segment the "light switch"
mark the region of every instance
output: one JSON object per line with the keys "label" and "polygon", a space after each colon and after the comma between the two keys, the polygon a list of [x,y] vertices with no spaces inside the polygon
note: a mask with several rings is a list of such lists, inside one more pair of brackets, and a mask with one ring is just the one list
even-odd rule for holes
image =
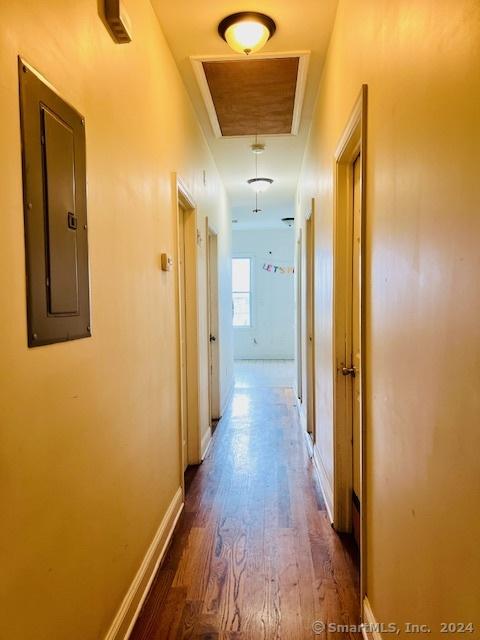
{"label": "light switch", "polygon": [[162,252],[161,257],[161,267],[163,271],[169,271],[172,269],[173,265],[173,258],[167,254]]}

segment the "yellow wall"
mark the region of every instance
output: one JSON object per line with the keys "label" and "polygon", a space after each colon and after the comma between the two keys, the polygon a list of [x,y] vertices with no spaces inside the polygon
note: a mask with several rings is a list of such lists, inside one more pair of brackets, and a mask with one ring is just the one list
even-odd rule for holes
{"label": "yellow wall", "polygon": [[[179,455],[175,307],[175,273],[160,272],[160,253],[176,251],[171,172],[178,171],[197,200],[202,233],[206,214],[218,232],[223,272],[228,276],[229,223],[226,200],[212,160],[152,8],[147,0],[125,0],[133,25],[133,43],[115,46],[98,16],[95,1],[25,0],[0,3],[0,194],[2,229],[0,236],[1,344],[0,391],[1,619],[0,636],[13,640],[96,640],[103,637],[180,483]],[[93,338],[34,349],[27,349],[21,165],[16,55],[20,54],[34,66],[86,117],[90,261]],[[222,325],[222,394],[226,396],[231,378],[231,343],[228,314]],[[221,282],[224,300],[228,294],[228,277]],[[200,282],[205,247],[200,247]],[[205,310],[203,283],[199,308]],[[203,169],[207,177],[207,187],[203,187]]]}
{"label": "yellow wall", "polygon": [[333,481],[332,386],[333,153],[363,83],[369,84],[366,237],[366,300],[367,514],[367,593],[377,620],[431,623],[433,637],[439,637],[439,621],[480,622],[479,591],[480,560],[479,541],[480,468],[478,454],[480,447],[478,374],[480,365],[480,250],[480,195],[478,169],[480,142],[480,4],[475,0],[341,0],[326,64],[300,186],[299,215],[307,213],[311,196],[316,196],[316,383],[318,451],[329,477]]}

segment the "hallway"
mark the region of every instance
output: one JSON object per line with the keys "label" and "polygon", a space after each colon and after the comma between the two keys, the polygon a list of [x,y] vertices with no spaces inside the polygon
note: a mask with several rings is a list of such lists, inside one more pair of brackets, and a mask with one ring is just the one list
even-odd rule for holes
{"label": "hallway", "polygon": [[[358,577],[349,540],[343,542],[331,528],[300,426],[292,388],[236,388],[229,409],[217,428],[211,449],[203,464],[188,473],[188,487],[185,508],[174,533],[172,545],[158,574],[131,636],[132,640],[163,640],[177,638],[217,638],[250,640],[297,640],[313,637],[312,625],[315,620],[354,624],[359,608]],[[337,638],[347,637],[338,632]]]}
{"label": "hallway", "polygon": [[256,0],[252,3],[143,0],[4,0],[0,5],[1,190],[0,285],[5,308],[0,321],[0,492],[1,640],[305,640],[409,640],[480,639],[480,321],[480,191],[478,181],[480,138],[480,0]]}

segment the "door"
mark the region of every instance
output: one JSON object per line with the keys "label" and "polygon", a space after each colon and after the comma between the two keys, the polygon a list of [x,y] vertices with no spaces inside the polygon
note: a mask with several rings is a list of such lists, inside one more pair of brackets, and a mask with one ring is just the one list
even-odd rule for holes
{"label": "door", "polygon": [[307,355],[307,430],[314,442],[316,441],[315,428],[315,378],[314,327],[315,323],[314,314],[315,306],[314,293],[314,201],[312,198],[312,208],[310,217],[307,219],[305,227],[306,233],[306,299],[307,321],[306,325]]}
{"label": "door", "polygon": [[218,312],[218,262],[217,235],[209,228],[207,219],[207,271],[208,337],[209,375],[209,408],[210,424],[216,423],[220,418],[219,360],[219,340],[218,329],[219,325]]}
{"label": "door", "polygon": [[365,302],[363,290],[365,280],[364,233],[366,212],[365,201],[365,165],[367,97],[367,88],[364,84],[335,150],[335,197],[333,287],[334,331],[333,412],[334,418],[334,465],[333,524],[337,531],[353,533],[359,549],[360,569],[360,593],[362,600],[366,592],[366,537],[365,489],[366,481],[364,471],[366,454],[364,421],[365,407],[364,389],[365,361],[363,320],[365,313]]}
{"label": "door", "polygon": [[179,260],[179,313],[180,355],[180,411],[183,469],[185,471],[188,465],[188,399],[187,376],[187,346],[186,329],[187,325],[186,308],[186,285],[185,244],[185,227],[186,211],[179,202],[179,218],[178,222],[179,234],[178,242]]}
{"label": "door", "polygon": [[352,445],[353,449],[352,458],[352,509],[353,531],[356,542],[360,547],[361,473],[361,366],[360,316],[361,310],[360,301],[361,265],[360,261],[361,257],[361,158],[359,154],[353,164],[352,171],[352,183],[353,187],[352,202],[352,217],[351,250],[352,262],[351,317],[350,321],[351,331],[351,361],[354,372],[351,385],[352,391]]}

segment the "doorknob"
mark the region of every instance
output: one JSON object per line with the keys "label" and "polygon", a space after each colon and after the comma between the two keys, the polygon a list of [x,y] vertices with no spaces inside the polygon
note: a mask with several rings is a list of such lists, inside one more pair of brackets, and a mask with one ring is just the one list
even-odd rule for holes
{"label": "doorknob", "polygon": [[210,338],[209,336],[210,342],[214,342],[216,341],[216,337],[215,336],[210,334]]}
{"label": "doorknob", "polygon": [[353,367],[350,368],[344,367],[342,369],[342,375],[344,376],[348,376],[355,377],[356,373],[356,369]]}

